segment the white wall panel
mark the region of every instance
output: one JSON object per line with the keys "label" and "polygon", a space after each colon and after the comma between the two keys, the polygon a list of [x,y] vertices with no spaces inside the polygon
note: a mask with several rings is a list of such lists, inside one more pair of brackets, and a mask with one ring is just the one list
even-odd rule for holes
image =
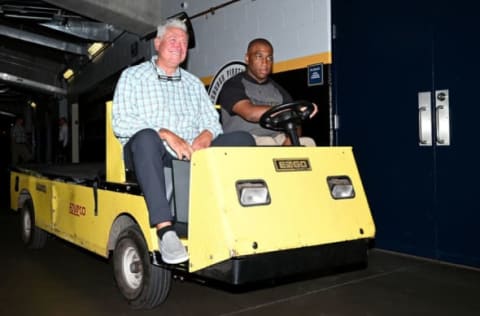
{"label": "white wall panel", "polygon": [[[242,0],[219,9],[212,13],[192,19],[197,46],[189,52],[188,70],[203,78],[211,76],[223,65],[232,60],[243,60],[247,43],[255,37],[265,37],[271,41],[275,49],[275,62],[281,62],[312,55],[331,52],[331,37],[330,0]],[[229,1],[199,0],[182,1],[178,0],[168,0],[162,6],[164,18],[185,10],[190,17]],[[181,3],[187,3],[187,8],[182,10]]]}

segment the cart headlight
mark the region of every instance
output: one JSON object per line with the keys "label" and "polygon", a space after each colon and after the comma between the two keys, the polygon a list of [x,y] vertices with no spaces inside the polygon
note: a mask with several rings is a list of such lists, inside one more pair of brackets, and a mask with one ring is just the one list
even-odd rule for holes
{"label": "cart headlight", "polygon": [[330,192],[334,199],[346,199],[355,197],[355,192],[353,186],[349,177],[347,176],[332,176],[327,178],[327,182],[329,186]]}
{"label": "cart headlight", "polygon": [[270,203],[270,198],[268,188],[264,180],[247,180],[245,181],[238,181],[236,184],[237,193],[239,201],[242,206],[246,206],[265,205]]}

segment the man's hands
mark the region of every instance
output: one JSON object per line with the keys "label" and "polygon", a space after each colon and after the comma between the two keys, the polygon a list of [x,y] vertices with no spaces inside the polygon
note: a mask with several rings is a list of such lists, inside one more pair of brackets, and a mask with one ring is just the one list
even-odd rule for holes
{"label": "man's hands", "polygon": [[213,139],[213,136],[211,132],[207,130],[204,130],[195,138],[192,144],[192,147],[193,151],[198,151],[196,150],[207,148],[210,146]]}
{"label": "man's hands", "polygon": [[[314,107],[314,109],[312,113],[310,114],[309,118],[313,118],[318,112],[318,106],[314,103],[312,103]],[[302,112],[306,110],[307,108],[305,107],[301,107],[303,108],[300,108]]]}
{"label": "man's hands", "polygon": [[158,132],[159,137],[163,140],[167,142],[167,143],[172,149],[176,154],[178,159],[185,160],[183,159],[190,160],[193,150],[189,143],[185,141],[185,140],[174,133],[167,129],[162,128]]}
{"label": "man's hands", "polygon": [[185,140],[169,130],[165,129],[160,129],[158,132],[159,137],[167,142],[167,143],[172,149],[176,154],[178,159],[185,160],[190,160],[193,152],[201,149],[209,147],[212,141],[213,137],[210,131],[206,130],[203,131],[196,137],[191,145]]}
{"label": "man's hands", "polygon": [[[237,102],[233,107],[233,112],[240,116],[244,119],[250,122],[255,122],[253,123],[259,122],[260,118],[265,112],[272,107],[268,105],[254,105],[250,100],[246,99]],[[309,118],[313,118],[318,112],[318,106],[313,102],[314,109],[312,113],[310,114]],[[306,107],[301,107],[300,109],[302,112],[306,110]]]}

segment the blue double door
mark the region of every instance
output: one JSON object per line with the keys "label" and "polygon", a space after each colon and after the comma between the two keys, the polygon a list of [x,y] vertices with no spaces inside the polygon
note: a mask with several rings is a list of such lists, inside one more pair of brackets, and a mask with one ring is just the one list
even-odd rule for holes
{"label": "blue double door", "polygon": [[336,132],[336,144],[341,145],[353,145],[377,227],[376,247],[467,265],[480,266],[480,161],[477,144],[480,134],[480,23],[480,4],[474,1],[462,0],[428,0],[360,1],[336,0],[331,2],[334,27],[333,60],[334,112],[338,115],[340,124]]}

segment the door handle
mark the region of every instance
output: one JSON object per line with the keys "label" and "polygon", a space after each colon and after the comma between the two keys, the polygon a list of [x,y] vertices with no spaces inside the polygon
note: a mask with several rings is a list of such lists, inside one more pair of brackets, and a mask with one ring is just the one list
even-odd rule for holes
{"label": "door handle", "polygon": [[432,137],[431,104],[431,92],[418,92],[418,116],[419,138],[419,146],[432,146]]}
{"label": "door handle", "polygon": [[435,101],[436,133],[436,146],[450,146],[450,130],[449,107],[449,90],[447,89],[445,90],[439,90],[435,91]]}

